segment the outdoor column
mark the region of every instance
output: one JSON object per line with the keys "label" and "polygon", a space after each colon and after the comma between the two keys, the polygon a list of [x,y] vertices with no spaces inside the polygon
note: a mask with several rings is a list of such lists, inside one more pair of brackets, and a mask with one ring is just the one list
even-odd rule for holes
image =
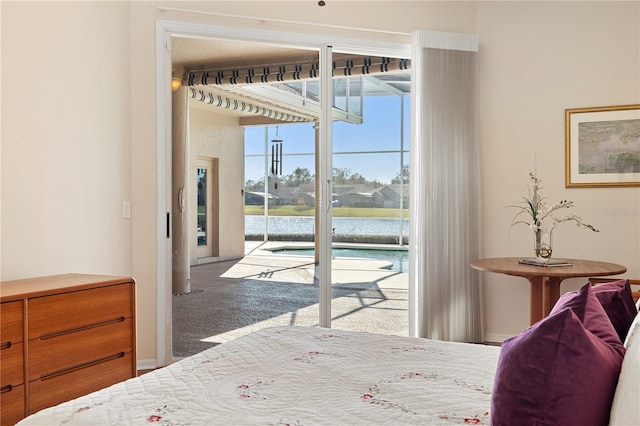
{"label": "outdoor column", "polygon": [[187,87],[181,86],[172,93],[172,221],[171,225],[172,231],[172,293],[177,294],[190,293],[190,259],[188,202],[189,162],[188,137],[188,106]]}

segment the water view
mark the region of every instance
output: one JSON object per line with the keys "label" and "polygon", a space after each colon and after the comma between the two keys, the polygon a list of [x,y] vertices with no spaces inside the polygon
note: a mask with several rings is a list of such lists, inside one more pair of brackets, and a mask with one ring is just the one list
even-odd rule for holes
{"label": "water view", "polygon": [[[398,236],[402,227],[402,235],[406,237],[408,234],[408,220],[404,219],[401,224],[400,219],[378,218],[348,218],[334,217],[332,221],[332,225],[335,234],[352,235],[381,235]],[[314,217],[276,216],[269,216],[267,225],[269,234],[314,234],[315,221]],[[245,215],[245,235],[265,234],[265,221],[264,216],[254,215]]]}

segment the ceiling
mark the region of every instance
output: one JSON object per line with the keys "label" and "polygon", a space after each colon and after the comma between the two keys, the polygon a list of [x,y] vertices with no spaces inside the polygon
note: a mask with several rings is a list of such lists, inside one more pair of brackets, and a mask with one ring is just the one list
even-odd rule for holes
{"label": "ceiling", "polygon": [[[173,37],[171,49],[172,66],[174,77],[183,77],[185,72],[237,68],[246,68],[295,64],[301,62],[318,61],[318,51],[306,50],[258,43],[236,42],[187,37]],[[207,94],[207,100],[212,96],[249,103],[258,107],[267,108],[285,113],[297,113],[307,119],[318,115],[320,107],[314,109],[309,103],[292,97],[290,88],[281,85],[263,84],[248,86],[239,84],[223,86],[194,86],[190,96],[195,97],[195,92],[202,90]],[[362,86],[357,86],[366,96],[395,95],[405,95],[410,93],[410,70],[363,75]],[[254,112],[220,109],[220,113],[234,115],[247,118],[244,124],[264,124],[280,122],[271,118],[266,120],[258,118]],[[333,118],[349,121],[349,116],[339,115]],[[207,104],[206,107],[217,108]],[[333,57],[340,57],[339,53]],[[283,92],[281,97],[278,92]],[[200,97],[205,97],[200,92]]]}
{"label": "ceiling", "polygon": [[223,68],[259,65],[265,63],[279,63],[283,61],[293,61],[300,58],[314,58],[318,56],[317,52],[313,51],[281,47],[273,45],[244,42],[235,42],[185,37],[172,37],[172,62],[175,68],[183,67],[189,69],[212,68],[216,67]]}

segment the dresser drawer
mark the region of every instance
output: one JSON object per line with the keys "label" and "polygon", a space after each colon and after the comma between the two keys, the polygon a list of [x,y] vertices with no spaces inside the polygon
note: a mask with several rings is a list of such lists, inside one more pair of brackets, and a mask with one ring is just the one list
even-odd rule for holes
{"label": "dresser drawer", "polygon": [[134,288],[133,283],[115,285],[34,298],[29,300],[28,315],[28,340],[66,330],[71,330],[101,323],[119,318],[133,318],[133,294]]}
{"label": "dresser drawer", "polygon": [[117,358],[108,360],[101,363],[47,378],[30,382],[29,415],[40,410],[87,394],[133,377],[131,368],[133,360],[131,352]]}
{"label": "dresser drawer", "polygon": [[10,385],[16,386],[24,383],[24,371],[23,364],[24,360],[23,355],[23,343],[18,343],[7,346],[0,349],[0,389]]}
{"label": "dresser drawer", "polygon": [[25,404],[24,399],[25,388],[23,384],[18,386],[12,386],[2,387],[0,391],[0,406],[1,420],[0,424],[3,426],[8,425],[12,425],[12,426],[24,417]]}
{"label": "dresser drawer", "polygon": [[89,393],[136,376],[135,281],[132,277],[79,274],[65,274],[4,282],[0,282],[0,384],[0,426],[15,424],[27,415],[42,409]]}
{"label": "dresser drawer", "polygon": [[[132,352],[134,345],[134,338],[133,321],[130,317],[123,320],[81,330],[53,335],[44,338],[29,340],[28,363],[29,381],[57,374],[63,371],[110,357],[116,354]],[[129,364],[129,374],[132,375],[132,368]]]}
{"label": "dresser drawer", "polygon": [[5,345],[8,343],[15,343],[23,341],[24,331],[23,324],[24,320],[23,309],[23,301],[18,301],[0,303],[0,345]]}

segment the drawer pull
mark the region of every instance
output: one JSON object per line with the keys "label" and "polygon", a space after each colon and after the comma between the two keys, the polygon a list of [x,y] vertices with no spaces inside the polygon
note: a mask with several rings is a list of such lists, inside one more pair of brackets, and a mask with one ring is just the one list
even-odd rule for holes
{"label": "drawer pull", "polygon": [[125,321],[125,317],[120,317],[110,320],[100,322],[70,329],[63,330],[45,334],[39,336],[39,340],[43,340],[67,334],[90,329],[93,328]]}
{"label": "drawer pull", "polygon": [[126,352],[121,352],[114,355],[109,356],[92,361],[70,368],[53,372],[48,374],[42,375],[39,380],[45,380],[53,378],[70,372],[79,370],[106,362],[112,360],[124,357]]}
{"label": "drawer pull", "polygon": [[5,342],[1,344],[0,345],[0,350],[9,349],[12,345],[12,343],[10,342]]}
{"label": "drawer pull", "polygon": [[13,387],[12,385],[5,385],[7,386],[0,387],[0,394],[2,393],[6,393],[11,391]]}

